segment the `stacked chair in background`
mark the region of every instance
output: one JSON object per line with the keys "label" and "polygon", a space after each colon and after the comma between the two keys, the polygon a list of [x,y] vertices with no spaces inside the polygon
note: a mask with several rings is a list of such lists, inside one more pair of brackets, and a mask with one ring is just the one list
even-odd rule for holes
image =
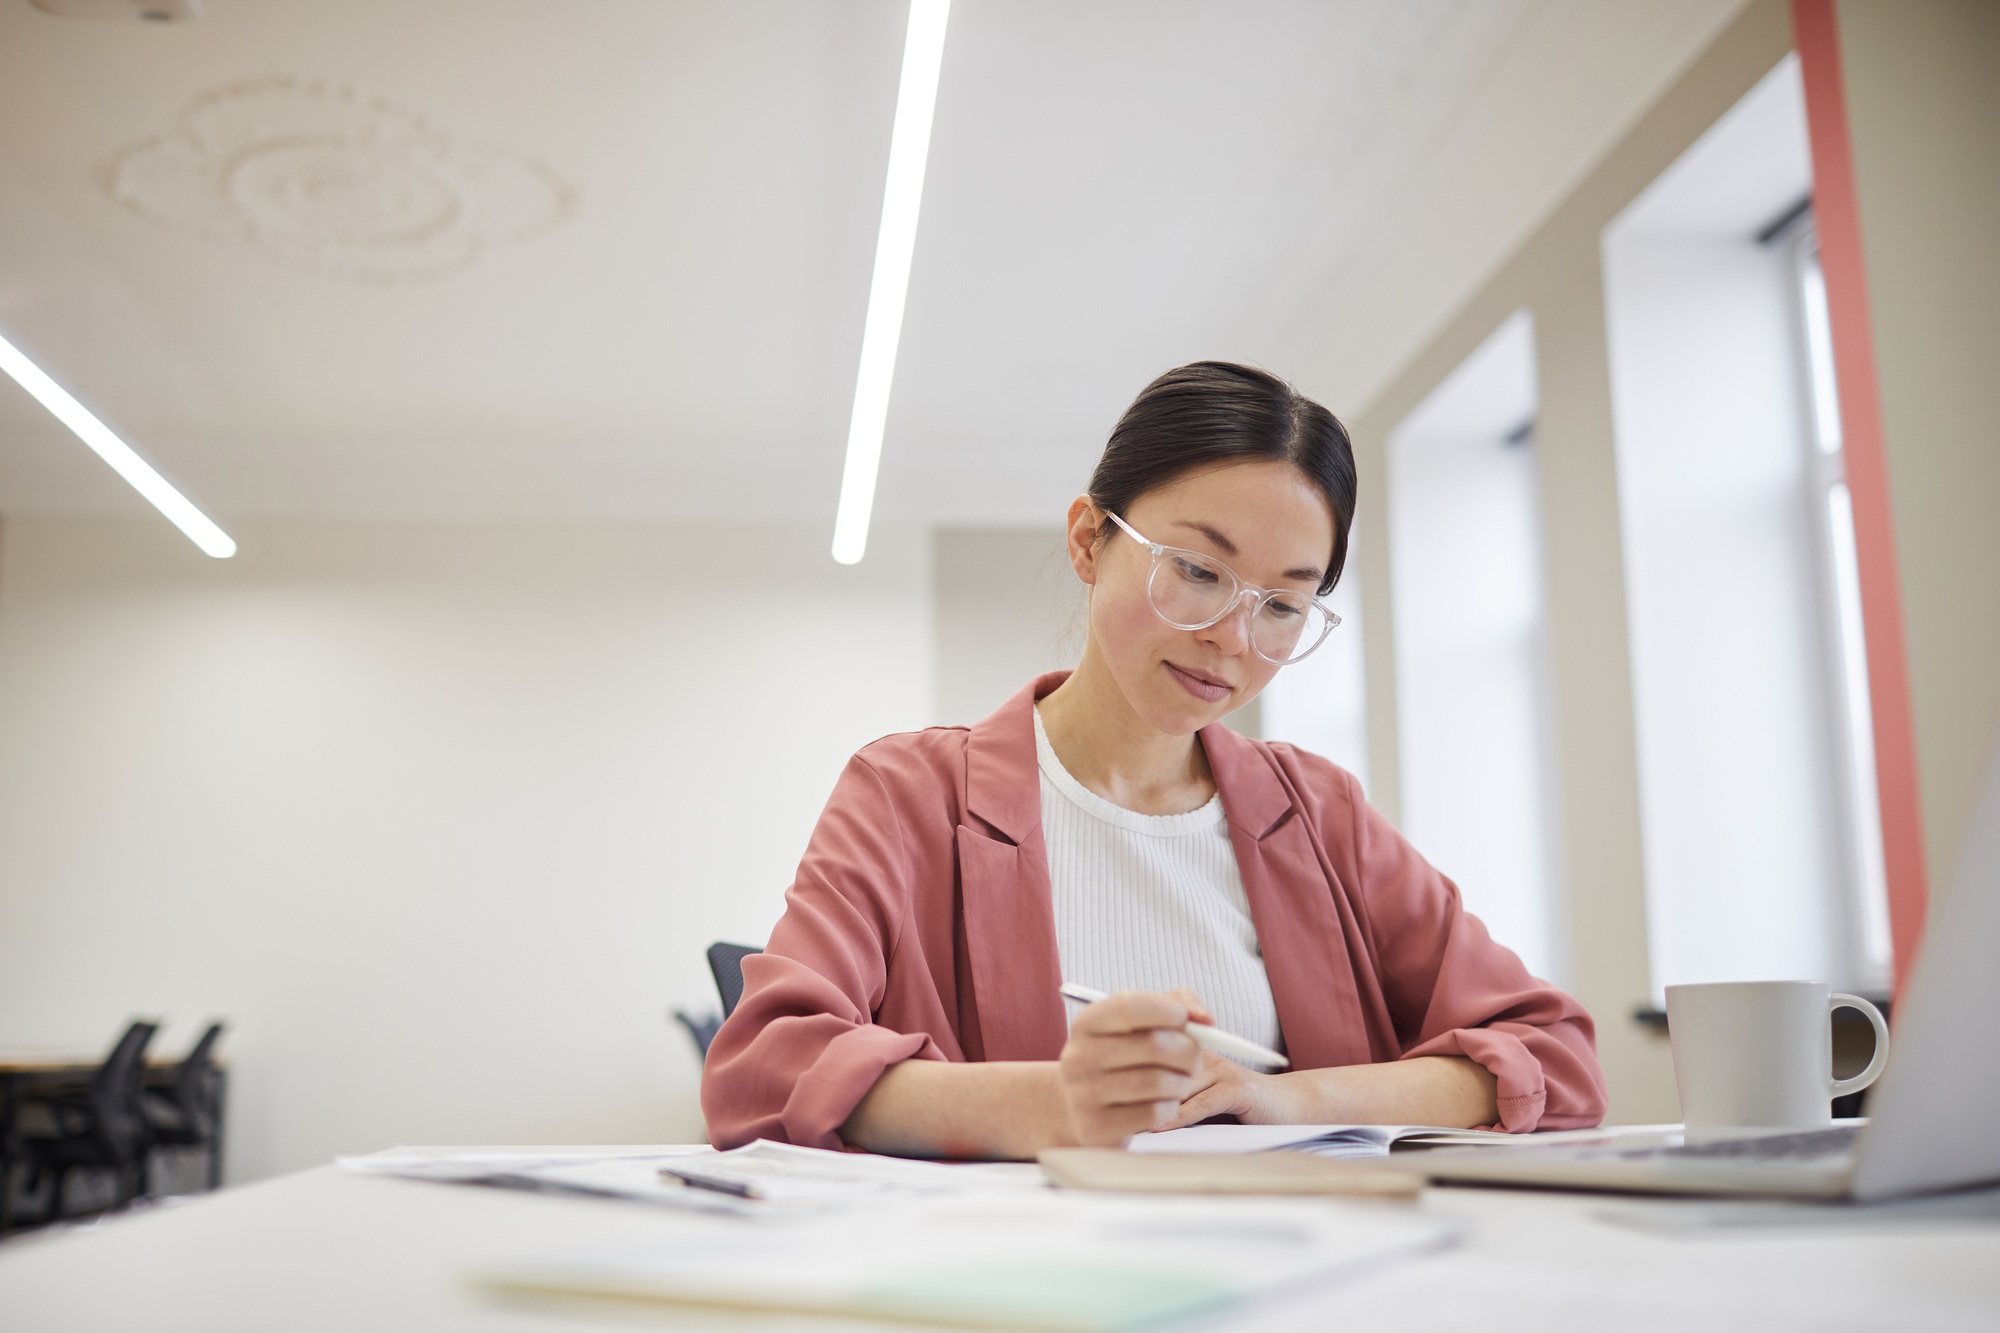
{"label": "stacked chair in background", "polygon": [[224,1025],[213,1022],[173,1073],[171,1083],[162,1092],[148,1089],[147,1049],[159,1026],[155,1022],[133,1021],[83,1088],[26,1092],[15,1112],[14,1136],[0,1170],[14,1171],[17,1160],[25,1170],[24,1196],[35,1196],[47,1188],[47,1202],[33,1218],[0,1215],[0,1231],[23,1221],[56,1222],[66,1217],[70,1178],[79,1172],[108,1174],[112,1183],[112,1207],[124,1207],[150,1192],[150,1168],[157,1149],[206,1152],[208,1185],[212,1189],[220,1184],[221,1077],[213,1055]]}
{"label": "stacked chair in background", "polygon": [[222,1078],[214,1060],[214,1049],[223,1034],[223,1023],[212,1022],[183,1061],[176,1067],[170,1090],[165,1094],[142,1091],[139,1105],[154,1147],[201,1151],[206,1154],[207,1185],[210,1190],[220,1187],[222,1166],[221,1156]]}
{"label": "stacked chair in background", "polygon": [[115,1203],[122,1207],[144,1191],[147,1154],[147,1126],[139,1106],[146,1052],[158,1025],[143,1021],[131,1023],[85,1089],[30,1099],[22,1109],[19,1145],[28,1167],[28,1194],[37,1193],[45,1180],[53,1179],[47,1220],[62,1218],[70,1175],[81,1168],[110,1172],[115,1182]]}

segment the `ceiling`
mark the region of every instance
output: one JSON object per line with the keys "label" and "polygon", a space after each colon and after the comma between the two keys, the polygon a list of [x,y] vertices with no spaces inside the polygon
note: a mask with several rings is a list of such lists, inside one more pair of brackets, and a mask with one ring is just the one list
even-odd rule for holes
{"label": "ceiling", "polygon": [[[679,3],[663,0],[205,0],[201,20],[167,25],[68,20],[0,0],[0,328],[218,519],[773,518],[832,524],[893,111],[904,7],[889,0]],[[1250,359],[1289,376],[1341,413],[1363,406],[1733,15],[1742,0],[1210,0],[958,0],[953,9],[876,513],[897,524],[1055,522],[1124,403],[1158,370],[1198,356]],[[142,502],[13,384],[0,380],[0,512],[139,509]]]}

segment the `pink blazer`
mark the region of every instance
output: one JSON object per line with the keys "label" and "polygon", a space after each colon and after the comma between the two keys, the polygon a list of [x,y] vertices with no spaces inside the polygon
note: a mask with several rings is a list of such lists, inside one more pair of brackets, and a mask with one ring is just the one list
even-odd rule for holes
{"label": "pink blazer", "polygon": [[[1040,813],[1040,790],[1030,708],[1067,674],[1042,675],[978,725],[887,736],[850,760],[817,825],[766,952],[744,960],[744,996],[709,1050],[701,1094],[711,1142],[726,1149],[760,1137],[838,1149],[838,1130],[887,1067],[908,1060],[1056,1060],[1068,1033]],[[1354,777],[1322,758],[1212,725],[1199,733],[1219,792],[1272,988],[1287,1052],[1300,1070],[1441,1054],[1471,1057],[1497,1076],[1500,1126],[1513,1132],[1595,1126],[1607,1107],[1590,1016],[1564,992],[1537,980],[1461,906],[1458,890],[1366,803]]]}

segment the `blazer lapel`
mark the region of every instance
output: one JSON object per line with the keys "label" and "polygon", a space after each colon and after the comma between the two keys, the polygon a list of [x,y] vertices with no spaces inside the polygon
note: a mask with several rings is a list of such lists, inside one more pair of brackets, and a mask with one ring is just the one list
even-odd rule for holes
{"label": "blazer lapel", "polygon": [[1036,699],[1054,689],[1068,674],[1060,671],[1039,677],[971,730],[967,745],[966,821],[955,833],[965,939],[976,1005],[980,1049],[984,1060],[1048,1060],[1058,1058],[1067,1036],[1067,1016],[1058,990],[1061,983],[1046,851],[1040,823],[1040,784],[1030,712]]}
{"label": "blazer lapel", "polygon": [[1336,901],[1339,891],[1312,845],[1303,812],[1298,809],[1277,769],[1257,744],[1217,724],[1200,733],[1224,807],[1233,846],[1262,951],[1288,1054],[1299,1069],[1367,1062],[1373,1058],[1351,955],[1348,925]]}

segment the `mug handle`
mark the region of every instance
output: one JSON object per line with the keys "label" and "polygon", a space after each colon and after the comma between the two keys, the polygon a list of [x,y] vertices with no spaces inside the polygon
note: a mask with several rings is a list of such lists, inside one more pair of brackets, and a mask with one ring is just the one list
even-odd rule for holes
{"label": "mug handle", "polygon": [[1832,1097],[1841,1097],[1869,1087],[1880,1075],[1886,1066],[1889,1048],[1889,1030],[1883,1015],[1870,1001],[1858,996],[1842,993],[1830,995],[1829,1014],[1843,1006],[1861,1011],[1869,1020],[1875,1033],[1875,1049],[1867,1067],[1859,1074],[1851,1078],[1832,1081],[1830,1091]]}

